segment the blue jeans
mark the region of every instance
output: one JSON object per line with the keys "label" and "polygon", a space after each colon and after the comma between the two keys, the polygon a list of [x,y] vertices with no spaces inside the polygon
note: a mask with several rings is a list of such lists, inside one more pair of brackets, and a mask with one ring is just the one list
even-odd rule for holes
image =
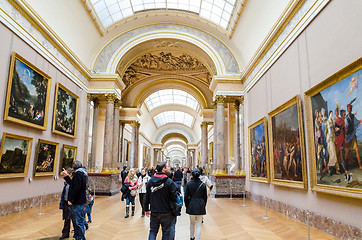
{"label": "blue jeans", "polygon": [[84,205],[71,205],[70,208],[71,213],[71,217],[73,221],[74,233],[73,238],[75,238],[77,240],[83,239],[85,240],[86,239],[84,233],[85,235],[85,218]]}
{"label": "blue jeans", "polygon": [[175,229],[177,218],[176,216],[172,216],[172,221],[170,229],[170,238],[168,239],[173,240],[175,239]]}
{"label": "blue jeans", "polygon": [[162,227],[162,240],[169,240],[170,238],[171,223],[172,223],[174,216],[173,217],[171,213],[152,213],[151,211],[150,224],[150,229],[149,236],[148,240],[156,240],[160,224]]}
{"label": "blue jeans", "polygon": [[135,196],[128,196],[126,199],[126,204],[128,207],[131,201],[132,205],[135,205]]}

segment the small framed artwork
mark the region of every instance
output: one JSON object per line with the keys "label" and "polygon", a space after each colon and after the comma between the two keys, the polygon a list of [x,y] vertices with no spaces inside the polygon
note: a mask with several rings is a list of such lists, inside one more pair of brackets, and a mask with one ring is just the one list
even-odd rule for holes
{"label": "small framed artwork", "polygon": [[47,176],[54,175],[56,171],[59,143],[57,143],[40,139],[39,140],[38,146],[36,154],[36,160],[34,166],[34,175],[37,176]]}
{"label": "small framed artwork", "polygon": [[267,121],[265,117],[248,127],[249,135],[249,172],[250,180],[253,181],[268,183],[269,181],[269,160],[267,134]]}
{"label": "small framed artwork", "polygon": [[362,57],[309,90],[305,92],[305,97],[308,132],[308,142],[311,173],[311,180],[312,190],[321,192],[362,199],[362,162],[361,158],[362,154],[362,89],[358,87],[359,82],[362,78]]}
{"label": "small framed artwork", "polygon": [[13,51],[11,62],[8,84],[6,101],[5,105],[4,120],[10,121],[27,126],[43,130],[47,130],[48,106],[50,91],[51,78],[32,64]]}
{"label": "small framed artwork", "polygon": [[32,138],[25,137],[4,132],[3,135],[1,144],[0,169],[0,179],[3,178],[26,177],[28,173],[29,161],[31,153],[32,142]]}
{"label": "small framed artwork", "polygon": [[77,147],[63,144],[63,147],[61,155],[61,161],[59,171],[60,173],[64,167],[64,169],[71,168],[72,168],[72,165],[75,160],[76,160],[77,148]]}
{"label": "small framed artwork", "polygon": [[78,96],[77,96],[61,84],[57,83],[56,89],[54,113],[53,120],[53,131],[54,133],[73,138],[76,138],[77,131],[78,101]]}
{"label": "small framed artwork", "polygon": [[307,189],[307,181],[306,164],[304,142],[303,122],[300,96],[298,95],[269,113],[269,137],[270,143],[269,147],[271,171],[271,182],[276,185],[298,188],[302,188]]}

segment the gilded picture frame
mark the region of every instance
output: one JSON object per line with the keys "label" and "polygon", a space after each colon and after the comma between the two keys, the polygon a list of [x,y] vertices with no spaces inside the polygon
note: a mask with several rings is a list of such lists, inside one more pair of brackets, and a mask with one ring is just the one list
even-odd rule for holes
{"label": "gilded picture frame", "polygon": [[275,185],[304,189],[308,189],[305,151],[303,122],[301,102],[299,95],[296,96],[272,111],[268,114],[269,136],[269,149],[271,177],[271,183]]}
{"label": "gilded picture frame", "polygon": [[358,82],[362,75],[362,57],[340,70],[320,83],[304,93],[306,109],[308,141],[308,148],[310,164],[311,184],[312,191],[320,192],[342,196],[362,199],[362,184],[360,180],[362,177],[362,163],[361,159],[362,151],[362,120],[358,120],[362,112],[362,89],[358,89]]}
{"label": "gilded picture frame", "polygon": [[56,86],[55,101],[53,117],[53,125],[52,129],[54,133],[68,137],[72,138],[76,138],[77,134],[77,125],[79,97],[72,92],[61,84],[58,82]]}
{"label": "gilded picture frame", "polygon": [[4,116],[4,120],[13,122],[45,131],[47,129],[47,125],[49,101],[51,82],[51,78],[46,74],[17,53],[13,52],[12,54],[11,61],[6,98]]}
{"label": "gilded picture frame", "polygon": [[69,145],[63,144],[60,161],[59,168],[59,174],[63,169],[72,168],[72,163],[76,160],[77,152],[77,147]]}
{"label": "gilded picture frame", "polygon": [[31,153],[33,139],[31,138],[4,132],[2,138],[1,146],[0,151],[1,154],[0,159],[0,179],[9,178],[26,177],[28,173],[29,166],[29,162]]}
{"label": "gilded picture frame", "polygon": [[48,176],[55,175],[57,166],[58,159],[59,143],[49,141],[41,139],[39,139],[35,158],[34,167],[34,176]]}
{"label": "gilded picture frame", "polygon": [[267,120],[266,116],[262,118],[248,127],[248,134],[249,156],[249,171],[250,181],[269,183],[270,181],[269,153],[268,142]]}

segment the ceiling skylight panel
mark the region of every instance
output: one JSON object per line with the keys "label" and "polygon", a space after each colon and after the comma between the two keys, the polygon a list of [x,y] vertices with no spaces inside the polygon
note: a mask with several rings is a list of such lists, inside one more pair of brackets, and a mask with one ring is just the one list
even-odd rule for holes
{"label": "ceiling skylight panel", "polygon": [[110,17],[110,16],[109,12],[107,8],[103,9],[99,14],[99,18],[102,20],[106,19],[106,18]]}
{"label": "ceiling skylight panel", "polygon": [[106,19],[102,20],[103,23],[105,27],[107,27],[113,24],[113,20],[112,20],[111,16],[107,17]]}
{"label": "ceiling skylight panel", "polygon": [[112,15],[113,22],[116,22],[122,19],[123,17],[123,16],[121,12],[118,12]]}
{"label": "ceiling skylight panel", "polygon": [[186,113],[178,111],[167,111],[159,114],[154,117],[154,121],[155,121],[157,127],[159,127],[165,124],[170,123],[180,123],[186,125],[186,126],[191,127],[194,119],[193,118],[192,116]]}
{"label": "ceiling skylight panel", "polygon": [[110,14],[112,15],[116,13],[119,13],[120,12],[120,8],[118,4],[116,4],[118,3],[114,4],[108,8]]}
{"label": "ceiling skylight panel", "polygon": [[96,10],[97,14],[98,14],[103,10],[106,8],[106,4],[105,4],[104,0],[102,0],[98,2],[93,5],[95,10]]}

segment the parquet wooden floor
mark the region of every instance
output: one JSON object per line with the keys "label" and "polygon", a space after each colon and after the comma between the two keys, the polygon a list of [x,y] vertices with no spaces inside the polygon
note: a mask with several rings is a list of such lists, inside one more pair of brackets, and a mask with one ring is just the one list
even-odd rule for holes
{"label": "parquet wooden floor", "polygon": [[[207,207],[207,213],[202,229],[201,240],[255,240],[253,239],[271,240],[283,239],[288,240],[303,240],[307,239],[307,225],[297,221],[275,211],[268,209],[269,220],[263,219],[264,213],[264,207],[246,200],[246,207],[242,207],[242,200],[238,199],[216,199],[210,198]],[[127,219],[124,218],[125,210],[125,202],[120,202],[120,194],[110,197],[96,197],[92,215],[93,222],[90,224],[90,228],[86,233],[87,240],[115,240],[122,239],[143,240],[148,238],[149,224],[149,218],[145,217],[141,217],[141,213],[138,199],[136,199],[137,203],[135,216]],[[58,209],[58,201],[47,205],[42,208],[43,215],[38,215],[40,208],[31,209],[0,218],[0,240],[27,239],[56,239],[60,236],[63,223],[61,219],[61,210]],[[189,219],[183,206],[182,214],[178,219],[176,226],[176,240],[189,240]],[[310,239],[319,240],[339,239],[324,232],[311,228]],[[157,239],[161,239],[160,233]]]}

